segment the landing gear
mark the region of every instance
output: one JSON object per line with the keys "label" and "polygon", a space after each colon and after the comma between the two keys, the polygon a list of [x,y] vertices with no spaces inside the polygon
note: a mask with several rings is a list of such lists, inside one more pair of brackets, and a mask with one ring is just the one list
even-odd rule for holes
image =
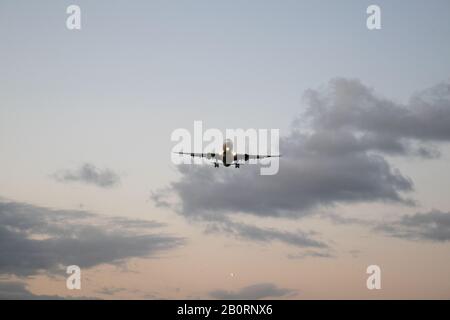
{"label": "landing gear", "polygon": [[240,168],[240,164],[236,163],[235,166],[235,168]]}
{"label": "landing gear", "polygon": [[219,163],[215,162],[214,165],[215,168],[219,168]]}

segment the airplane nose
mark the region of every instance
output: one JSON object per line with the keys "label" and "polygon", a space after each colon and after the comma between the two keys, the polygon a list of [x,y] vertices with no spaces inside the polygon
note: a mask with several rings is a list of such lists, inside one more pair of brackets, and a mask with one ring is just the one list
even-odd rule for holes
{"label": "airplane nose", "polygon": [[233,143],[231,139],[226,139],[224,143],[224,146],[227,151],[229,151],[233,149]]}

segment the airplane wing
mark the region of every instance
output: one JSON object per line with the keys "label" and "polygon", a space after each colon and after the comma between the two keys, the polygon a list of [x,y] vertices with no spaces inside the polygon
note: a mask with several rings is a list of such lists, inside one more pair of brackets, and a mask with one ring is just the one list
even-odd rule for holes
{"label": "airplane wing", "polygon": [[175,152],[173,153],[184,155],[188,155],[192,157],[197,157],[206,158],[208,159],[215,158],[217,154],[213,153],[193,153],[179,152]]}
{"label": "airplane wing", "polygon": [[247,161],[251,159],[261,159],[275,157],[281,157],[281,155],[259,155],[241,154],[236,154],[235,156],[235,160],[237,161],[242,160]]}

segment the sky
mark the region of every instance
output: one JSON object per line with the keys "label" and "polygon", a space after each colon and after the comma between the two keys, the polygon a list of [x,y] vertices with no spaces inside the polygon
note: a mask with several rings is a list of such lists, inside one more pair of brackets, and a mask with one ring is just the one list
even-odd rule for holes
{"label": "sky", "polygon": [[[413,299],[450,299],[450,170],[450,41],[449,1],[233,1],[0,1],[0,298],[54,299],[59,298],[132,299]],[[257,165],[216,169],[211,165],[175,165],[171,160],[171,133],[182,127],[192,132],[196,119],[206,128],[280,129],[280,171],[274,176],[261,176]],[[82,271],[82,290],[67,290],[65,266],[78,264]],[[81,8],[81,30],[68,30],[66,8],[74,3]],[[381,30],[368,30],[366,8],[373,3],[381,8]],[[381,270],[381,290],[367,290],[367,266],[378,265]]]}

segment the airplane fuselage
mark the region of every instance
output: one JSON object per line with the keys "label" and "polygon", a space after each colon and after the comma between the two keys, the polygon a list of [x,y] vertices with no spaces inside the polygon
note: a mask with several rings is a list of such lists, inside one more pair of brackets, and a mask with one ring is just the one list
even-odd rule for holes
{"label": "airplane fuselage", "polygon": [[225,167],[229,167],[235,159],[235,157],[233,151],[233,145],[231,141],[229,140],[228,140],[224,142],[221,156],[221,159],[220,159]]}

